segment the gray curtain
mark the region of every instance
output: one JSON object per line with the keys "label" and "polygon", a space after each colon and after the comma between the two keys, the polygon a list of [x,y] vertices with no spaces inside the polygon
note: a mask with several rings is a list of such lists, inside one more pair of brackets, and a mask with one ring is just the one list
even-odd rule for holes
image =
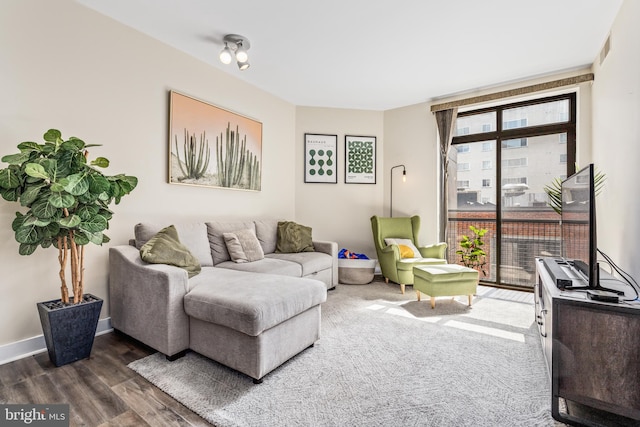
{"label": "gray curtain", "polygon": [[435,112],[436,121],[440,140],[440,157],[441,161],[440,180],[440,194],[441,200],[439,232],[439,238],[441,242],[446,242],[448,220],[448,168],[449,164],[448,157],[449,150],[453,135],[454,127],[457,115],[457,108],[443,110]]}

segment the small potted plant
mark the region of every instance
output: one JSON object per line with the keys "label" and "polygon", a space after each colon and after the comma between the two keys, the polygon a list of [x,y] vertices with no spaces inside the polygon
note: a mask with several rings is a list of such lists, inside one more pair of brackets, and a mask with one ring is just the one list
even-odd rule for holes
{"label": "small potted plant", "polygon": [[[100,298],[84,293],[84,272],[85,246],[90,243],[100,245],[110,240],[104,233],[108,226],[113,213],[108,207],[112,202],[119,203],[122,197],[130,193],[137,186],[137,178],[121,174],[113,176],[104,175],[100,170],[109,166],[109,161],[103,156],[89,162],[87,148],[94,147],[75,137],[63,140],[60,131],[51,128],[44,135],[45,143],[23,142],[18,145],[19,153],[4,156],[1,160],[10,166],[0,170],[0,194],[6,201],[17,202],[25,209],[16,213],[12,226],[21,255],[31,255],[39,247],[56,249],[60,266],[61,299],[37,304],[50,359],[57,367],[90,356],[102,302]],[[71,296],[68,290],[66,269],[70,269]]]}
{"label": "small potted plant", "polygon": [[487,229],[476,228],[476,227],[470,224],[469,228],[473,234],[472,238],[463,234],[460,244],[461,249],[457,250],[456,253],[461,256],[461,262],[467,267],[475,269],[481,272],[486,276],[485,266],[486,264],[486,253],[482,248],[484,244],[483,237],[487,232]]}

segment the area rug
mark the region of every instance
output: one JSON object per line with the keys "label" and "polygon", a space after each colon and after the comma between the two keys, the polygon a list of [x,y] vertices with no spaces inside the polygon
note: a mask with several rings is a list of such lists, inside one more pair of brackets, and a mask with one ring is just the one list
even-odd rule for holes
{"label": "area rug", "polygon": [[409,286],[405,295],[401,294],[397,285],[377,281],[368,285],[340,285],[328,294],[328,299],[322,308],[322,336],[315,346],[306,350],[266,376],[262,384],[255,385],[250,378],[192,352],[173,362],[168,362],[163,355],[157,353],[132,363],[129,367],[215,426],[510,426],[555,426],[550,413],[550,387],[534,316],[531,294],[524,298],[500,297],[502,291],[482,287],[469,308],[465,298],[438,298],[435,310],[431,309],[428,299],[419,302]]}

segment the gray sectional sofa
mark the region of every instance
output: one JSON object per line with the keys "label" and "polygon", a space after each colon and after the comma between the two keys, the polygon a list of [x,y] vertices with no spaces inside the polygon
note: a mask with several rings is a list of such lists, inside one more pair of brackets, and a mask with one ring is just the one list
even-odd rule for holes
{"label": "gray sectional sofa", "polygon": [[[199,261],[202,272],[190,278],[185,270],[171,265],[146,263],[140,256],[140,248],[167,224],[137,224],[134,231],[136,237],[129,244],[111,247],[109,253],[109,287],[111,320],[113,327],[163,353],[171,360],[191,349],[253,378],[255,382],[261,382],[262,377],[319,339],[321,305],[326,299],[327,291],[338,283],[337,259],[338,247],[336,242],[313,241],[314,252],[276,253],[278,220],[216,221],[201,223],[174,223],[180,241]],[[246,229],[255,231],[265,258],[251,262],[233,262],[229,254],[222,234]]]}

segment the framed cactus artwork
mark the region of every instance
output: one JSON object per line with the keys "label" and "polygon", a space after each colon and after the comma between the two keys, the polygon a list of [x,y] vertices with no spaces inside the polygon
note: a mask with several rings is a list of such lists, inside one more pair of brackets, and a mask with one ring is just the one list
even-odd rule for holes
{"label": "framed cactus artwork", "polygon": [[261,191],[262,133],[262,123],[258,121],[174,91],[170,91],[169,183],[177,184],[256,191]]}
{"label": "framed cactus artwork", "polygon": [[305,149],[304,159],[305,163],[305,174],[304,183],[337,183],[337,135],[315,134],[305,133],[304,149]]}
{"label": "framed cactus artwork", "polygon": [[364,184],[376,184],[376,137],[366,136],[355,136],[345,135],[345,183]]}

